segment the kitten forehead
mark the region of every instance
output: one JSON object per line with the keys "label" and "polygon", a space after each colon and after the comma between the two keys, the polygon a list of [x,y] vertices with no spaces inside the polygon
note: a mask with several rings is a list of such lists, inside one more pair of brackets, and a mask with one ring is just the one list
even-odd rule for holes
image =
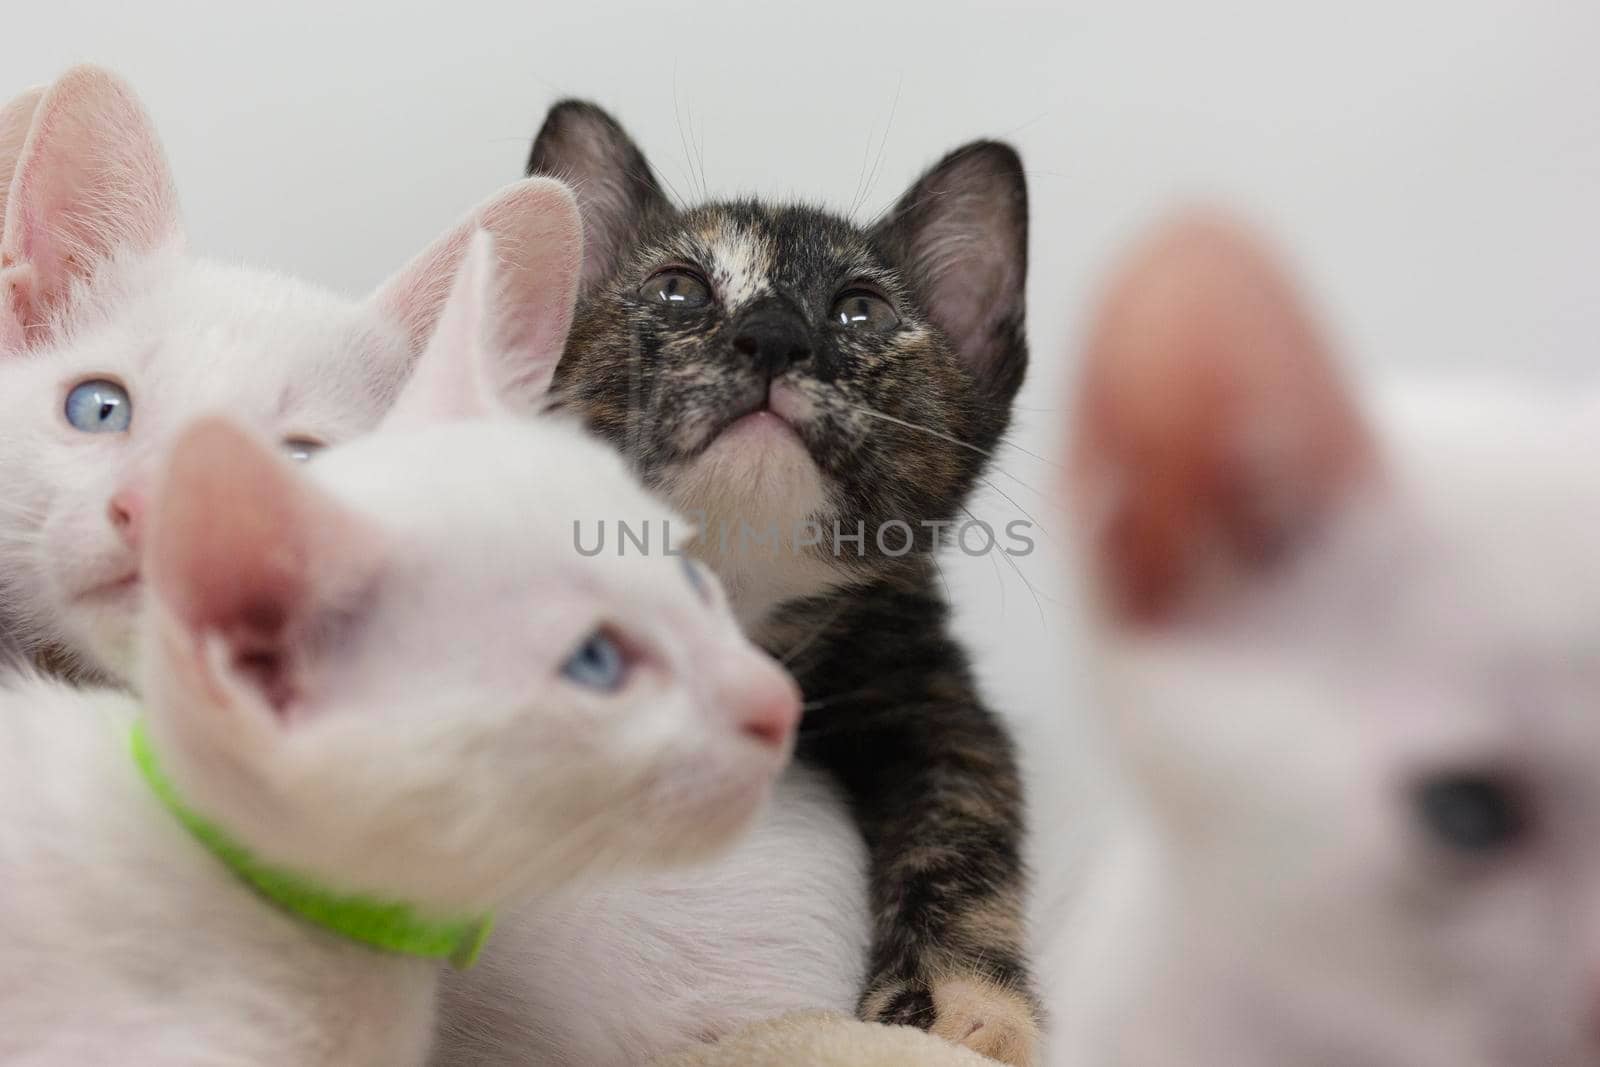
{"label": "kitten forehead", "polygon": [[[821,210],[802,205],[772,206],[754,202],[706,205],[682,216],[676,236],[682,247],[675,251],[708,270],[723,302],[733,310],[755,298],[777,292],[792,298],[804,298],[813,285],[827,289],[856,278],[867,278],[891,290],[899,289],[899,278],[873,252],[863,232],[846,221]],[[675,253],[660,248],[657,258]]]}
{"label": "kitten forehead", "polygon": [[727,218],[716,218],[702,224],[694,230],[695,239],[707,248],[711,280],[727,305],[734,309],[772,292],[771,275],[773,264],[773,251],[765,235]]}
{"label": "kitten forehead", "polygon": [[[339,296],[291,278],[220,264],[188,260],[174,252],[173,256],[113,261],[70,311],[58,350],[71,356],[71,365],[61,364],[62,375],[124,375],[133,390],[141,432],[156,418],[169,430],[205,410],[306,422],[300,429],[332,437],[364,429],[393,392],[406,364],[401,335],[389,324]],[[141,299],[114,299],[119,293],[140,294]],[[40,365],[51,361],[50,351],[39,352]]]}
{"label": "kitten forehead", "polygon": [[[518,552],[520,556],[559,570],[582,558],[574,545],[574,521],[592,530],[595,523],[674,521],[675,529],[689,530],[670,508],[645,491],[613,450],[553,416],[531,421],[489,420],[446,423],[402,434],[382,432],[362,438],[329,453],[310,467],[312,473],[342,497],[396,525],[453,536],[480,533],[488,538],[543,542],[541,553]],[[460,511],[485,517],[469,531],[459,529],[450,516]],[[606,566],[628,562],[607,557]]]}

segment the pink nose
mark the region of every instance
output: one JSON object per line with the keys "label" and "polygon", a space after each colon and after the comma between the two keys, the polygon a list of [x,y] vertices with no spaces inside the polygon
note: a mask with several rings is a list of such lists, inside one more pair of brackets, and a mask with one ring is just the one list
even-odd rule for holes
{"label": "pink nose", "polygon": [[112,495],[108,508],[108,518],[121,539],[129,548],[138,549],[144,509],[144,497],[136,490],[124,488]]}
{"label": "pink nose", "polygon": [[740,730],[746,735],[767,746],[780,748],[787,744],[797,726],[801,713],[800,692],[792,679],[774,664],[765,661],[742,685],[738,701]]}

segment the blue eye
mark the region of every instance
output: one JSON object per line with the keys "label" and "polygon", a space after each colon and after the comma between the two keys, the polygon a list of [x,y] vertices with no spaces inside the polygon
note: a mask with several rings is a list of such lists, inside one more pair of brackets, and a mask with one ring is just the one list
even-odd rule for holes
{"label": "blue eye", "polygon": [[132,407],[131,397],[121,385],[108,380],[97,379],[84,382],[74,387],[67,395],[64,411],[70,425],[84,433],[126,433],[131,425]]}
{"label": "blue eye", "polygon": [[562,666],[562,675],[579,685],[604,692],[613,692],[620,688],[626,679],[629,666],[622,647],[603,630],[597,630],[587,638]]}

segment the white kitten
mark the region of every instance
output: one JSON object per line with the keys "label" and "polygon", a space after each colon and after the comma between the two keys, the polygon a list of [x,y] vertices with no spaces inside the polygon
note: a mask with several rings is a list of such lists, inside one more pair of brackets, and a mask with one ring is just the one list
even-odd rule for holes
{"label": "white kitten", "polygon": [[[723,847],[750,819],[789,752],[799,699],[792,681],[744,639],[710,577],[675,558],[585,559],[573,547],[572,523],[610,512],[670,521],[609,448],[556,420],[483,419],[510,368],[475,355],[487,334],[527,355],[512,387],[529,400],[547,385],[571,311],[581,230],[572,200],[550,201],[566,241],[515,274],[550,296],[513,302],[509,333],[484,320],[487,239],[475,245],[434,342],[385,427],[297,472],[265,442],[221,419],[202,419],[181,434],[159,482],[147,531],[142,680],[146,701],[41,680],[7,683],[0,704],[0,1062],[57,1067],[95,1063],[389,1066],[420,1063],[431,1040],[435,962],[372,948],[267,902],[230,869],[273,867],[329,893],[405,903],[428,920],[368,935],[422,955],[470,953],[481,913],[514,894],[543,893],[601,872],[676,863]],[[160,783],[254,858],[225,865],[158,795]],[[159,772],[146,781],[129,750],[129,728],[139,714]],[[334,927],[352,929],[348,907]]]}
{"label": "white kitten", "polygon": [[[1600,408],[1588,396],[1517,397],[1435,389],[1386,396],[1372,422],[1346,389],[1281,273],[1229,225],[1188,219],[1147,245],[1112,290],[1088,350],[1071,459],[1077,518],[1101,627],[1097,661],[1123,787],[1079,895],[1040,906],[1054,1031],[1051,1062],[1066,1067],[1281,1067],[1584,1067],[1600,1062],[1600,600],[1600,483],[1591,466],[1600,446]],[[1064,834],[1076,812],[1041,812],[1038,832]]]}
{"label": "white kitten", "polygon": [[282,276],[199,260],[184,250],[169,170],[149,120],[127,87],[103,71],[86,67],[71,70],[46,90],[25,93],[0,113],[0,172],[11,176],[0,243],[0,560],[0,631],[31,650],[49,647],[99,674],[126,679],[132,665],[131,629],[138,598],[138,546],[152,467],[179,427],[201,413],[223,413],[301,456],[373,428],[432,328],[467,236],[479,221],[494,232],[508,261],[530,260],[547,235],[539,229],[551,183],[518,183],[494,197],[366,300],[357,303]]}

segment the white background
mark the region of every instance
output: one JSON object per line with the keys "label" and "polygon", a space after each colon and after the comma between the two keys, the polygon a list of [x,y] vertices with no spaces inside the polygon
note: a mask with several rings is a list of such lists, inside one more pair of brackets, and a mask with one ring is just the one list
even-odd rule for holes
{"label": "white background", "polygon": [[[393,0],[81,3],[10,0],[0,26],[0,83],[7,91],[51,78],[72,61],[93,60],[122,71],[145,96],[173,159],[193,244],[204,253],[282,268],[349,291],[364,291],[496,185],[517,177],[545,108],[562,95],[590,96],[615,111],[677,190],[797,196],[844,208],[863,193],[863,217],[882,209],[929,162],[964,140],[989,134],[1014,140],[1027,162],[1033,205],[1030,311],[1034,356],[1016,444],[1046,456],[1057,450],[1072,352],[1098,281],[1121,245],[1174,204],[1201,198],[1226,203],[1264,224],[1300,270],[1349,360],[1363,370],[1516,366],[1538,376],[1591,376],[1600,316],[1600,3],[1499,0],[1324,4],[1194,2],[1027,5],[638,3],[398,3]],[[1013,712],[1055,712],[1072,689],[1067,627],[1054,616],[1055,562],[1048,550],[1017,563],[955,559],[946,568],[991,695]],[[1042,494],[1052,489],[1054,468],[1009,448],[995,483],[1054,532]],[[975,512],[1001,523],[1019,512],[990,492]]]}

